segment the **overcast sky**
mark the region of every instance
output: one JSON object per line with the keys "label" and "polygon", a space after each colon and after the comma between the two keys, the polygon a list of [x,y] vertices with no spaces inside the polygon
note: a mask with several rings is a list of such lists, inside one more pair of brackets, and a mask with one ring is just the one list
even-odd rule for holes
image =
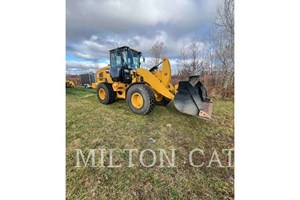
{"label": "overcast sky", "polygon": [[[166,56],[170,58],[171,64],[175,65],[179,62],[180,56],[180,50],[183,44],[196,37],[205,42],[210,25],[213,11],[214,11],[218,0],[67,0],[66,21],[66,54],[67,73],[72,74],[76,74],[85,72],[95,66],[101,67],[107,65],[109,56],[108,51],[118,46],[129,46],[135,49],[142,51],[145,58],[149,57],[149,50],[156,41],[162,41],[166,46]],[[90,61],[97,59],[97,65],[95,61]]]}

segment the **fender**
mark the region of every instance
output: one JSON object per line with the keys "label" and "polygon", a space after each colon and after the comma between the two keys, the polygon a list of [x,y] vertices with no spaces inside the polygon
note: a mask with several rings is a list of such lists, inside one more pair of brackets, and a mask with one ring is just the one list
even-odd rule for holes
{"label": "fender", "polygon": [[153,89],[162,95],[171,100],[175,99],[174,98],[174,94],[172,94],[162,82],[157,79],[157,77],[152,74],[149,70],[141,68],[139,68],[136,70],[136,74],[139,76],[142,76],[144,81],[145,82],[150,85],[152,89]]}

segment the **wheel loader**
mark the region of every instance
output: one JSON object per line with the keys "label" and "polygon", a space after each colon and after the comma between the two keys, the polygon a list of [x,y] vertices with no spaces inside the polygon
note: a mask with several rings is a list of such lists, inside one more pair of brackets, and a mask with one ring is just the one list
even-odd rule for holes
{"label": "wheel loader", "polygon": [[164,57],[160,63],[148,70],[140,67],[141,52],[126,46],[125,46],[109,50],[110,56],[110,64],[107,66],[98,70],[96,74],[96,83],[92,84],[97,90],[97,97],[100,103],[105,104],[112,104],[116,99],[126,99],[129,109],[137,114],[145,115],[149,113],[154,109],[155,105],[165,106],[173,99],[176,109],[183,113],[195,116],[204,119],[211,119],[212,109],[212,103],[204,86],[199,80],[199,76],[190,76],[188,81],[180,81],[178,85],[175,86],[170,83],[171,77],[171,66],[168,58]]}
{"label": "wheel loader", "polygon": [[75,86],[75,82],[74,81],[66,80],[66,88],[74,88]]}

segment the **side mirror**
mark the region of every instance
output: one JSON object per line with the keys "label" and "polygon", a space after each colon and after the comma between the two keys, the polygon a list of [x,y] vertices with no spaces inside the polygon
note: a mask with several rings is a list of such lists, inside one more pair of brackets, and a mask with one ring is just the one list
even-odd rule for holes
{"label": "side mirror", "polygon": [[145,58],[143,56],[143,63],[145,63]]}

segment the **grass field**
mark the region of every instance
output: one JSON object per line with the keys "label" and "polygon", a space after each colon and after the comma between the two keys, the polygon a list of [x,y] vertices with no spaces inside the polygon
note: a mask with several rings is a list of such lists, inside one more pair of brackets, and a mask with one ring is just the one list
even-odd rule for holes
{"label": "grass field", "polygon": [[[79,88],[68,89],[66,93],[66,151],[67,199],[233,199],[234,189],[234,169],[226,167],[220,168],[215,162],[211,167],[207,167],[214,149],[218,152],[219,158],[225,167],[228,163],[227,155],[221,149],[234,148],[234,128],[233,117],[234,105],[233,101],[214,100],[213,120],[205,121],[195,117],[183,114],[177,111],[172,102],[166,107],[157,106],[149,115],[143,116],[132,113],[124,100],[120,100],[110,105],[103,105],[98,102],[95,91],[91,89]],[[159,161],[154,167],[148,168],[142,167],[139,163],[138,154],[133,154],[133,162],[136,166],[131,168],[127,167],[128,155],[117,151],[114,157],[115,164],[123,164],[121,168],[95,167],[84,167],[76,168],[76,149],[81,149],[86,157],[89,149],[100,149],[99,148],[112,149],[123,149],[132,148],[141,150],[148,149],[158,150],[163,148],[170,155],[170,149],[176,148],[176,168],[159,168]],[[198,164],[204,161],[204,166],[197,168],[189,165],[189,152],[197,147],[203,150],[205,155],[195,155],[193,161]]]}

